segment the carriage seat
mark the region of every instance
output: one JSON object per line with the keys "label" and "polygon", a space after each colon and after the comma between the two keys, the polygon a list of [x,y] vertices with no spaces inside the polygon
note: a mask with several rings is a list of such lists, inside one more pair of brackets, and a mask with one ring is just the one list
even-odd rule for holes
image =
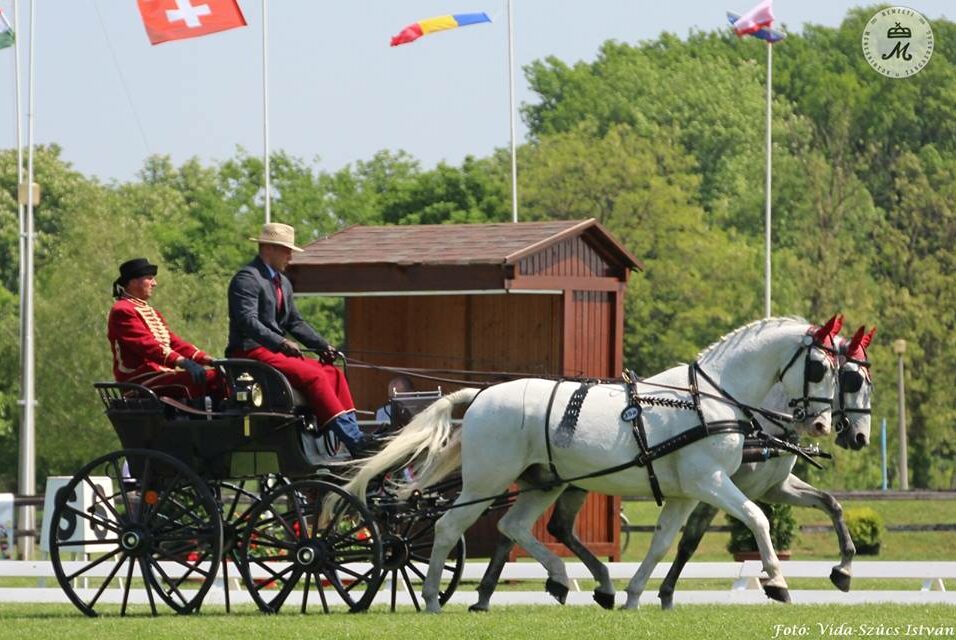
{"label": "carriage seat", "polygon": [[297,408],[308,408],[309,404],[307,399],[304,394],[294,387],[291,387],[293,405]]}
{"label": "carriage seat", "polygon": [[160,405],[159,399],[153,390],[140,384],[123,382],[103,381],[94,383],[94,387],[97,391],[106,412],[127,412],[132,413],[156,410]]}
{"label": "carriage seat", "polygon": [[436,390],[422,391],[396,392],[389,401],[389,430],[397,430],[408,424],[414,416],[442,397],[442,390],[440,386]]}

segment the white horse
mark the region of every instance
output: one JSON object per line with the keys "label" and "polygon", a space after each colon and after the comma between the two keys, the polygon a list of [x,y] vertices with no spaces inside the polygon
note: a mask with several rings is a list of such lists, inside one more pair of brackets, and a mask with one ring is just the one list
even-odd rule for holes
{"label": "white horse", "polygon": [[[422,595],[428,612],[439,612],[439,583],[446,554],[494,498],[522,477],[548,478],[541,490],[522,493],[499,523],[499,531],[520,545],[548,569],[547,590],[561,599],[570,585],[562,561],[531,535],[531,525],[568,485],[569,478],[581,489],[612,495],[652,495],[647,467],[635,464],[641,453],[632,425],[620,415],[631,400],[622,385],[604,384],[593,387],[582,406],[573,437],[561,447],[550,447],[558,421],[551,416],[561,416],[577,384],[523,378],[483,390],[463,389],[441,399],[419,414],[378,454],[358,464],[356,475],[345,487],[363,500],[369,482],[389,469],[415,460],[417,479],[399,490],[400,497],[435,483],[461,468],[462,491],[446,514],[437,521],[433,549]],[[653,569],[698,501],[711,503],[744,522],[755,535],[768,579],[764,588],[769,597],[785,601],[790,597],[770,540],[767,516],[730,481],[740,464],[745,427],[751,415],[746,407],[756,407],[778,379],[800,412],[803,426],[817,433],[827,433],[831,420],[830,403],[836,388],[832,338],[839,332],[841,319],[836,316],[820,329],[794,318],[775,318],[757,321],[732,332],[701,353],[695,365],[675,367],[638,384],[639,395],[695,403],[696,411],[650,406],[642,413],[650,449],[705,424],[711,433],[654,460],[654,468],[665,503],[647,556],[628,586],[626,608],[635,608]],[[461,429],[451,429],[451,414],[455,405],[469,404]],[[696,383],[701,393],[687,391]]]}
{"label": "white horse", "polygon": [[[744,462],[732,477],[732,481],[751,499],[816,508],[825,511],[831,518],[840,543],[841,561],[831,572],[830,579],[841,590],[848,591],[852,574],[851,565],[855,552],[839,502],[828,493],[815,488],[790,473],[797,459],[793,453],[758,462]],[[871,341],[876,329],[867,334],[861,326],[851,340],[834,338],[840,354],[838,394],[832,400],[838,446],[859,450],[869,443],[872,387],[865,349]],[[597,584],[593,595],[596,602],[606,608],[613,608],[615,590],[606,567],[574,534],[574,523],[588,493],[571,485],[557,500],[547,526],[548,532],[575,554],[588,568]],[[718,510],[710,504],[700,502],[686,522],[675,559],[659,590],[662,607],[669,610],[673,605],[673,592],[682,569],[690,559]],[[515,543],[502,535],[478,587],[478,601],[470,607],[470,611],[487,611],[501,572]],[[787,412],[789,399],[779,382],[773,387],[761,407],[777,412]],[[778,424],[757,416],[765,432],[778,437],[790,436]]]}

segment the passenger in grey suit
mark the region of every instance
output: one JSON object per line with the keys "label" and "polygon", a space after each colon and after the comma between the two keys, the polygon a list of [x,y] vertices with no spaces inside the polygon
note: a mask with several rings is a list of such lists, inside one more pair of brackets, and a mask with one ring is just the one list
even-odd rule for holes
{"label": "passenger in grey suit", "polygon": [[[291,283],[283,273],[290,261],[293,251],[302,251],[294,243],[294,228],[280,223],[267,223],[263,227],[259,237],[250,239],[259,243],[259,255],[232,277],[228,290],[229,312],[229,341],[226,351],[228,357],[245,357],[265,362],[282,372],[293,386],[306,396],[319,424],[334,431],[354,457],[361,456],[369,446],[357,423],[354,404],[344,373],[332,364],[338,351],[302,318],[295,306]],[[304,357],[301,348],[286,336],[293,337],[308,348],[319,352],[320,361]]]}

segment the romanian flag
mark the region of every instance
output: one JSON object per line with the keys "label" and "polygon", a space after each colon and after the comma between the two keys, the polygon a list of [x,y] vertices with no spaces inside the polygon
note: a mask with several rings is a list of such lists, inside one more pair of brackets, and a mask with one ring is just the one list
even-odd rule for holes
{"label": "romanian flag", "polygon": [[0,9],[0,49],[9,47],[13,45],[15,40],[15,34],[13,29],[3,12]]}
{"label": "romanian flag", "polygon": [[773,44],[785,38],[785,34],[771,29],[774,18],[772,11],[772,0],[765,0],[741,16],[728,11],[727,16],[737,36],[750,35]]}
{"label": "romanian flag", "polygon": [[481,13],[459,14],[448,15],[431,18],[417,22],[405,28],[397,35],[391,38],[391,47],[412,42],[425,35],[436,32],[481,23],[492,22],[487,13]]}

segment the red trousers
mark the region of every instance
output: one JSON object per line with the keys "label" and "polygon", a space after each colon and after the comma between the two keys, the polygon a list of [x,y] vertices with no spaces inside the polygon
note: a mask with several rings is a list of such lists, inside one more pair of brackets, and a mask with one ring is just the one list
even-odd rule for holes
{"label": "red trousers", "polygon": [[136,383],[141,384],[151,389],[160,395],[165,395],[178,398],[197,398],[207,395],[217,398],[222,398],[224,394],[224,385],[218,370],[206,368],[206,380],[204,385],[197,385],[190,374],[185,371],[158,372],[154,375],[135,380]]}
{"label": "red trousers", "polygon": [[249,358],[266,363],[283,373],[288,379],[290,384],[306,396],[319,424],[323,426],[338,415],[355,408],[345,375],[336,366],[326,365],[311,358],[287,356],[281,353],[273,352],[261,346],[248,351],[237,351],[230,353],[230,357]]}

